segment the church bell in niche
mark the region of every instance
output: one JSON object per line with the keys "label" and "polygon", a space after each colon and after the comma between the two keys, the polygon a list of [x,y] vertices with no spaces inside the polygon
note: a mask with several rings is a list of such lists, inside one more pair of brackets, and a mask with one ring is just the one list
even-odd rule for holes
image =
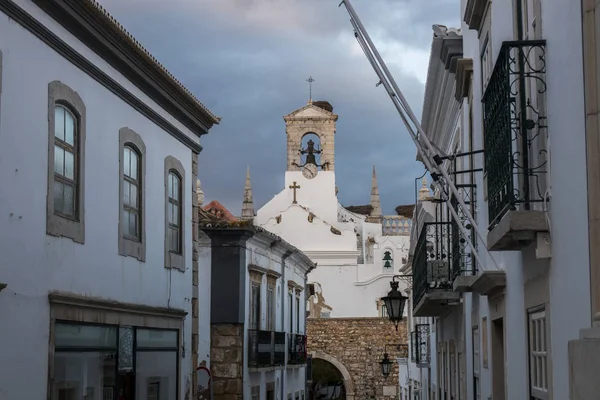
{"label": "church bell in niche", "polygon": [[283,117],[286,124],[288,166],[287,171],[301,171],[309,178],[314,177],[318,171],[334,171],[334,140],[336,127],[337,115],[333,113],[333,108],[328,101],[315,101],[309,100],[308,104]]}

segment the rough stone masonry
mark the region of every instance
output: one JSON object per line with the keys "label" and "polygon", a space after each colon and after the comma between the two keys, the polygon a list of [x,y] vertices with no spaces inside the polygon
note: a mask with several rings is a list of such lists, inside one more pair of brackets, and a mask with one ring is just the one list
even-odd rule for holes
{"label": "rough stone masonry", "polygon": [[395,394],[398,389],[398,365],[394,361],[391,374],[387,379],[383,377],[380,364],[384,354],[385,344],[390,358],[393,362],[399,354],[394,344],[408,344],[406,322],[401,323],[396,331],[394,326],[387,318],[371,317],[369,318],[308,318],[307,323],[307,350],[315,358],[320,358],[333,363],[336,367],[346,369],[340,373],[348,372],[349,378],[345,376],[347,399],[376,399],[380,400],[397,398],[397,394],[393,396],[384,396],[384,387],[393,388]]}

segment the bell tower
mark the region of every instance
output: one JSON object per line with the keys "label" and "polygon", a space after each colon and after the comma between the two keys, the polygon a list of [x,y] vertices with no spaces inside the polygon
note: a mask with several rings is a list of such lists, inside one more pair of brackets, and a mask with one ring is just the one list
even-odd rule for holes
{"label": "bell tower", "polygon": [[[332,105],[326,101],[315,101],[309,100],[307,105],[285,116],[284,120],[286,124],[287,144],[287,171],[301,171],[308,160],[304,142],[307,136],[310,136],[314,146],[314,153],[318,155],[318,159],[315,163],[320,170],[327,171],[334,171],[335,160],[334,147],[334,138],[336,130],[336,123],[338,116],[334,114]],[[313,155],[312,149],[309,155]],[[317,138],[318,143],[314,142]]]}

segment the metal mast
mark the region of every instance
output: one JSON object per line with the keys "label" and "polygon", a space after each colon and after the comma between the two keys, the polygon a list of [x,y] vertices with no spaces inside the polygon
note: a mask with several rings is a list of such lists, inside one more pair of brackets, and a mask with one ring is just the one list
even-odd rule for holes
{"label": "metal mast", "polygon": [[[340,7],[343,3],[351,17],[350,21],[353,27],[355,36],[380,80],[376,86],[383,85],[395,106],[411,137],[427,169],[430,173],[434,184],[440,189],[441,193],[446,193],[440,174],[443,176],[443,180],[457,200],[461,208],[481,241],[485,244],[485,239],[476,222],[472,216],[445,168],[442,161],[437,154],[436,149],[427,136],[394,79],[351,4],[349,0],[342,0]],[[452,217],[456,222],[464,238],[469,237],[468,232],[451,203],[450,197],[446,196],[445,200]],[[487,270],[478,253],[471,241],[467,241],[474,257],[482,271]],[[485,249],[495,267],[500,269],[486,246]],[[429,154],[436,154],[434,157]]]}

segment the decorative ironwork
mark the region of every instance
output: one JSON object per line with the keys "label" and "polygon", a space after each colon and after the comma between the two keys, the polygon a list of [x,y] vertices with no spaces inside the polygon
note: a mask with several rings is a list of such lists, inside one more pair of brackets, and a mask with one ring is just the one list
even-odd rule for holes
{"label": "decorative ironwork", "polygon": [[415,324],[415,330],[410,333],[410,361],[421,367],[429,365],[430,361],[429,336],[430,329],[428,324]]}
{"label": "decorative ironwork", "polygon": [[415,248],[413,268],[413,307],[416,306],[426,293],[439,290],[451,290],[452,286],[452,276],[451,271],[453,235],[452,230],[452,226],[450,222],[431,222],[424,223]]}
{"label": "decorative ironwork", "polygon": [[133,328],[129,326],[120,326],[119,329],[119,340],[118,363],[118,367],[119,371],[129,371],[133,370],[133,343],[134,335]]}
{"label": "decorative ironwork", "polygon": [[248,330],[248,366],[253,367],[264,367],[273,365],[273,357],[275,348],[273,338],[273,332],[269,331],[255,330]]}
{"label": "decorative ironwork", "polygon": [[418,324],[414,326],[417,333],[416,337],[417,341],[417,357],[416,364],[420,366],[428,366],[430,362],[430,358],[429,337],[430,329],[429,324]]}
{"label": "decorative ironwork", "polygon": [[289,334],[288,351],[288,364],[302,364],[306,363],[307,358],[306,343],[306,335],[296,334]]}
{"label": "decorative ironwork", "polygon": [[286,357],[285,358],[286,352],[286,332],[273,332],[273,365],[278,366],[285,365]]}
{"label": "decorative ironwork", "polygon": [[490,229],[497,225],[504,214],[509,210],[529,210],[539,208],[546,196],[547,150],[546,152],[547,122],[545,111],[546,74],[545,49],[546,42],[541,40],[509,41],[503,43],[483,98],[484,119],[485,169],[487,176],[487,185]]}
{"label": "decorative ironwork", "polygon": [[[465,227],[468,232],[468,237],[464,237],[460,230],[459,225],[453,218],[451,222],[452,240],[452,261],[451,280],[453,281],[458,275],[475,275],[477,272],[477,266],[472,254],[473,248],[477,249],[477,236],[474,227],[468,222],[468,218],[463,208],[458,206],[458,200],[455,196],[451,196],[451,205],[457,212],[461,224]],[[456,187],[466,206],[469,208],[472,215],[475,219],[476,184],[455,184]]]}
{"label": "decorative ironwork", "polygon": [[413,364],[417,362],[418,348],[418,344],[417,331],[413,331],[411,332],[410,333],[410,360]]}

